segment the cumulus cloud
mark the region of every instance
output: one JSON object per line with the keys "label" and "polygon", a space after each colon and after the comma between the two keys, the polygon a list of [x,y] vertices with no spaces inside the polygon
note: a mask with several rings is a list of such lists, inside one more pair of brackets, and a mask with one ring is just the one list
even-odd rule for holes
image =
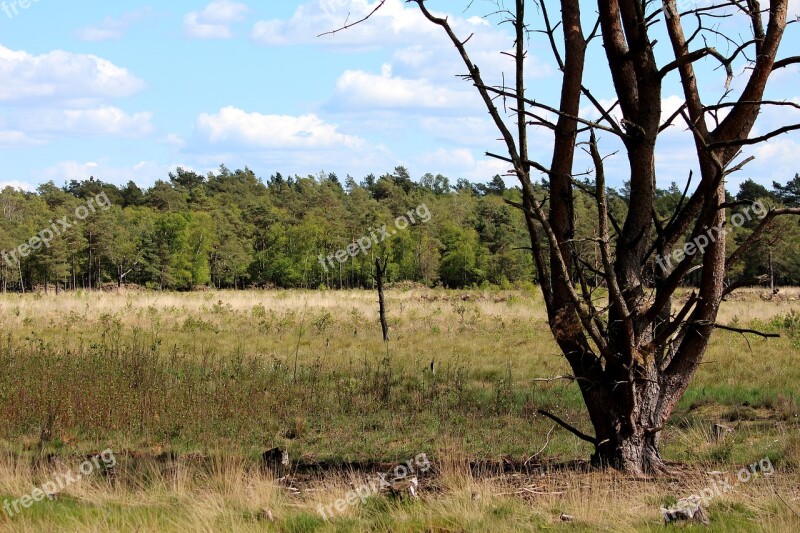
{"label": "cumulus cloud", "polygon": [[139,137],[149,134],[153,129],[151,122],[152,114],[148,112],[130,113],[103,101],[132,95],[144,88],[144,83],[132,75],[125,69],[95,55],[77,54],[58,50],[38,55],[13,50],[0,46],[0,75],[5,81],[0,88],[0,147],[26,147],[43,145],[58,137],[80,137],[104,135],[126,137]]}
{"label": "cumulus cloud", "polygon": [[152,113],[146,112],[129,114],[116,107],[108,106],[91,109],[41,110],[26,114],[20,119],[24,119],[28,132],[35,134],[53,134],[77,136],[109,135],[125,137],[141,137],[154,131],[151,123]]}
{"label": "cumulus cloud", "polygon": [[98,25],[85,27],[78,30],[77,34],[80,39],[86,41],[97,42],[117,39],[121,38],[129,27],[150,15],[151,11],[149,8],[133,11],[123,14],[120,18],[107,17]]}
{"label": "cumulus cloud", "polygon": [[756,158],[753,171],[757,173],[763,183],[767,184],[774,180],[782,183],[791,180],[796,173],[800,172],[800,144],[794,139],[787,137],[773,139],[753,150],[753,154]]}
{"label": "cumulus cloud", "polygon": [[[785,182],[793,178],[796,173],[800,172],[800,143],[797,136],[793,133],[788,133],[771,139],[756,146],[745,148],[744,153],[745,157],[751,155],[755,157],[755,161],[748,166],[742,176],[746,174],[762,184],[770,186],[772,181]],[[779,106],[765,106],[750,136],[755,137],[766,134],[789,124],[800,123],[800,113],[797,109]],[[795,104],[800,105],[800,97],[787,99]]]}
{"label": "cumulus cloud", "polygon": [[65,138],[79,138],[103,136],[130,138],[139,138],[147,135],[154,130],[151,120],[153,114],[146,112],[130,114],[114,106],[102,106],[97,108],[83,109],[57,109],[51,108],[30,110],[24,109],[7,113],[0,124],[0,147],[9,148],[21,148],[44,145],[56,139]]}
{"label": "cumulus cloud", "polygon": [[230,106],[222,108],[217,114],[202,113],[197,119],[195,132],[200,139],[212,145],[221,146],[237,146],[254,149],[331,149],[339,147],[358,148],[364,145],[364,141],[359,137],[341,133],[335,125],[330,124],[313,114],[299,116],[279,115],[268,115],[249,112]]}
{"label": "cumulus cloud", "polygon": [[136,93],[143,89],[145,85],[142,81],[130,74],[127,69],[119,67],[109,61],[91,54],[76,54],[58,50],[39,55],[34,55],[24,51],[15,51],[0,45],[0,79],[5,80],[0,86],[0,103],[23,103],[31,101],[56,100],[84,99],[128,96]]}
{"label": "cumulus cloud", "polygon": [[435,35],[436,29],[427,22],[416,7],[406,6],[403,0],[388,0],[372,17],[367,23],[357,25],[335,35],[326,36],[323,42],[317,35],[341,27],[346,23],[362,19],[374,11],[379,3],[366,0],[313,0],[300,5],[289,19],[273,19],[259,22],[253,27],[252,37],[258,43],[269,45],[308,44],[322,44],[341,47],[385,46],[395,44],[399,41],[408,42],[423,35]]}
{"label": "cumulus cloud", "polygon": [[[252,38],[259,43],[272,46],[307,44],[344,49],[362,50],[366,48],[396,48],[395,61],[398,70],[409,68],[416,70],[419,77],[447,79],[464,72],[464,68],[444,31],[424,18],[417,6],[401,0],[389,0],[377,11],[373,12],[378,5],[378,1],[358,0],[312,0],[300,5],[290,18],[261,21],[253,27]],[[437,16],[446,17],[457,34],[469,39],[469,53],[483,72],[493,75],[510,67],[510,59],[499,53],[512,47],[513,37],[506,29],[478,16],[467,16],[462,13],[433,13]],[[535,77],[550,74],[552,70],[531,54],[527,59],[529,75]],[[332,35],[317,36],[370,15],[369,20]]]}
{"label": "cumulus cloud", "polygon": [[[373,12],[380,2],[373,0],[306,0],[287,18],[261,21],[255,25],[252,35],[255,42],[269,46],[308,44],[344,52],[382,51],[385,62],[380,69],[359,68],[345,71],[338,78],[334,92],[322,107],[323,112],[335,113],[338,120],[371,131],[384,138],[392,138],[395,124],[405,124],[404,128],[414,128],[417,124],[409,124],[409,116],[449,119],[461,118],[474,125],[485,121],[486,110],[473,85],[458,76],[465,74],[466,68],[442,29],[426,20],[416,5],[400,0],[387,0],[378,11]],[[504,71],[508,80],[514,62],[501,53],[513,46],[513,37],[506,27],[473,14],[487,7],[477,4],[467,12],[433,13],[438,16],[446,16],[457,34],[469,39],[468,50],[488,83],[502,83]],[[441,132],[433,132],[433,122],[419,125],[423,133],[439,139],[446,136],[451,144],[458,146],[491,146],[498,134],[490,128],[481,128],[472,139],[448,126]],[[551,75],[552,69],[540,61],[533,48],[525,61],[529,80]],[[317,36],[370,15],[369,20],[332,35]]]}
{"label": "cumulus cloud", "polygon": [[343,132],[341,126],[328,122],[315,114],[295,115],[272,115],[250,112],[230,106],[213,113],[202,113],[196,120],[193,134],[180,151],[181,156],[200,167],[215,168],[222,162],[232,168],[247,166],[269,173],[279,170],[284,173],[297,173],[301,175],[321,171],[336,172],[341,174],[364,175],[382,168],[392,168],[402,163],[383,145],[369,142],[362,137]]}
{"label": "cumulus cloud", "polygon": [[380,74],[374,74],[358,70],[346,70],[338,80],[332,104],[335,108],[358,110],[369,109],[464,109],[476,103],[478,98],[467,86],[460,90],[432,83],[425,79],[406,79],[393,75],[391,65],[385,63]]}
{"label": "cumulus cloud", "polygon": [[232,24],[243,21],[249,9],[245,4],[229,0],[215,0],[209,4],[201,11],[191,11],[184,18],[184,27],[187,34],[191,37],[201,39],[229,39],[233,37]]}

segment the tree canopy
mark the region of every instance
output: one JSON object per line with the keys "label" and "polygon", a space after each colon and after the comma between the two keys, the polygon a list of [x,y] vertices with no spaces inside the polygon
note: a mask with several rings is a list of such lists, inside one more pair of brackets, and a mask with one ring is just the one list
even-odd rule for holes
{"label": "tree canopy", "polygon": [[[80,222],[46,247],[20,259],[19,264],[0,261],[0,282],[5,291],[52,287],[71,288],[97,288],[105,284],[134,284],[161,290],[189,290],[204,286],[235,289],[251,287],[318,288],[371,288],[375,254],[388,259],[387,277],[390,282],[406,281],[457,288],[487,285],[508,286],[537,280],[522,214],[505,202],[521,200],[520,187],[509,187],[500,176],[475,184],[428,173],[413,181],[402,166],[381,176],[346,177],[343,185],[335,175],[283,177],[279,172],[262,181],[247,169],[232,172],[224,167],[205,176],[181,169],[144,190],[132,182],[120,187],[95,179],[68,182],[60,188],[50,181],[32,194],[8,188],[0,192],[0,251],[12,251],[55,220],[72,215],[87,199],[104,192],[112,205]],[[737,269],[730,274],[732,282],[748,276],[767,274],[762,254],[772,252],[778,284],[800,284],[800,264],[792,244],[800,241],[800,225],[789,219],[768,234],[762,246],[748,254]],[[413,225],[370,250],[326,269],[317,261],[320,254],[329,255],[385,224],[392,227],[395,218],[424,203],[432,211],[429,223]],[[586,180],[573,190],[576,197],[576,237],[593,238],[596,234],[596,205],[588,192],[595,184]],[[764,201],[772,205],[792,205],[786,195],[798,178],[784,186],[777,184],[770,190],[749,180],[743,183],[735,198]],[[657,192],[659,213],[668,213],[680,200],[682,190],[675,184]],[[624,218],[628,201],[623,192],[611,191],[611,211]],[[591,264],[601,261],[595,245],[582,243]],[[746,239],[756,224],[736,230],[737,240]],[[547,182],[535,185],[542,190]]]}

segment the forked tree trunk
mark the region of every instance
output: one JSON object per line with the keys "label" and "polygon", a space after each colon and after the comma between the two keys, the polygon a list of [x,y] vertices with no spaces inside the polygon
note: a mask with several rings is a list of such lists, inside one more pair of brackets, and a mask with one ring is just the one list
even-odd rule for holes
{"label": "forked tree trunk", "polygon": [[664,471],[664,465],[659,450],[660,433],[671,411],[667,412],[660,407],[662,388],[656,383],[643,382],[635,394],[635,404],[631,404],[626,394],[620,392],[621,386],[610,382],[602,388],[602,393],[590,395],[586,403],[595,430],[596,448],[591,460],[594,465],[612,467],[632,473],[640,474]]}
{"label": "forked tree trunk", "polygon": [[[753,139],[749,137],[762,106],[783,104],[762,100],[770,75],[777,69],[800,63],[800,56],[775,60],[786,26],[788,0],[771,0],[765,9],[758,0],[737,3],[720,0],[681,13],[676,0],[645,2],[638,0],[597,0],[598,21],[589,37],[582,31],[581,0],[540,0],[536,5],[556,63],[563,76],[560,103],[550,107],[525,94],[526,42],[536,29],[525,18],[526,0],[514,0],[515,7],[498,11],[515,30],[515,52],[503,52],[514,58],[514,84],[488,85],[466,50],[470,38],[457,36],[448,20],[431,14],[424,0],[412,0],[427,20],[443,29],[468,70],[465,77],[474,84],[506,146],[509,155],[487,154],[509,164],[522,187],[522,202],[507,202],[523,211],[553,336],[571,367],[596,434],[589,437],[555,415],[540,411],[596,447],[591,461],[635,474],[664,472],[658,447],[662,430],[700,365],[716,324],[720,302],[726,293],[725,274],[756,242],[777,215],[800,214],[800,209],[772,209],[740,247],[729,255],[723,229],[730,206],[726,203],[725,178],[751,160],[732,165],[743,146],[755,145],[789,131],[800,129],[800,125],[785,126]],[[598,212],[597,244],[602,260],[601,276],[608,290],[608,305],[601,309],[587,286],[586,265],[591,265],[575,247],[573,189],[587,186],[575,179],[573,165],[579,136],[586,133],[595,170],[595,196]],[[661,220],[655,208],[656,188],[655,154],[658,136],[679,119],[695,143],[700,179],[691,195],[689,187],[669,220]],[[630,201],[623,225],[609,213],[603,163],[596,135],[596,131],[619,138],[629,161]],[[729,58],[704,44],[706,31],[716,40],[720,32],[703,26],[705,19],[731,8],[750,26],[754,39],[744,38]],[[693,64],[706,58],[726,70],[728,90],[736,69],[748,77],[737,99],[728,91],[720,104],[703,102]],[[612,106],[605,105],[586,88],[583,77],[588,44],[595,37],[601,38],[615,93]],[[553,157],[549,168],[530,159],[527,130],[533,124],[554,133]],[[662,123],[663,78],[678,74],[685,100],[677,113]],[[702,237],[710,227],[718,234],[699,251],[671,264],[658,261],[682,245]],[[658,66],[651,27],[663,24],[676,60]],[[676,290],[699,268],[699,288],[681,308],[672,308]],[[548,178],[547,203],[534,192],[532,174],[535,170]],[[602,117],[594,122],[581,117],[586,99]],[[500,100],[513,113],[514,132],[496,104]],[[560,3],[560,21],[550,21],[547,4]],[[682,17],[700,24],[684,32]]]}

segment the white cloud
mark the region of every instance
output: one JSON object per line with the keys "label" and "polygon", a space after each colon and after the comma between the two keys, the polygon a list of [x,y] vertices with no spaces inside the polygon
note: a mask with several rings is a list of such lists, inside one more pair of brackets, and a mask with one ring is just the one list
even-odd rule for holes
{"label": "white cloud", "polygon": [[0,86],[0,103],[33,101],[40,102],[45,99],[65,100],[128,96],[136,93],[144,88],[144,83],[130,74],[127,70],[95,55],[76,54],[58,50],[40,55],[33,55],[24,51],[14,51],[0,45],[0,78],[3,82]]}
{"label": "white cloud", "polygon": [[179,135],[174,133],[170,133],[160,141],[164,144],[170,145],[174,146],[178,148],[182,148],[186,145],[186,141]]}
{"label": "white cloud", "polygon": [[[380,71],[360,67],[343,72],[337,81],[334,93],[322,108],[326,111],[336,113],[339,120],[358,127],[360,132],[367,128],[384,137],[393,137],[395,124],[408,124],[409,114],[431,117],[456,117],[485,119],[486,108],[472,84],[458,77],[466,72],[466,68],[443,30],[425,19],[417,6],[404,0],[387,0],[378,11],[373,12],[380,3],[376,0],[306,0],[289,18],[268,20],[257,23],[252,31],[255,42],[270,46],[309,44],[341,51],[381,50],[388,57]],[[468,49],[471,56],[480,69],[487,83],[502,83],[504,70],[508,80],[514,63],[501,53],[513,45],[513,37],[504,26],[495,24],[489,20],[459,10],[453,13],[433,13],[447,18],[456,33],[465,39],[469,37]],[[531,80],[549,75],[553,69],[541,63],[533,49],[526,60],[527,79]],[[317,36],[371,15],[370,19],[333,35]],[[495,131],[480,139],[485,147],[498,136]],[[463,135],[461,141],[452,141],[455,145],[477,146],[476,140],[464,142]],[[472,10],[491,10],[476,3]],[[386,119],[377,124],[376,116]]]}
{"label": "white cloud", "polygon": [[77,32],[78,37],[82,40],[86,41],[97,42],[111,40],[121,38],[126,30],[132,25],[147,17],[152,11],[148,8],[133,11],[123,14],[120,18],[106,17],[99,25],[84,27]]}
{"label": "white cloud", "polygon": [[425,79],[406,79],[392,75],[392,66],[387,64],[382,67],[381,74],[377,75],[358,70],[346,70],[338,80],[333,101],[333,107],[355,110],[383,109],[464,109],[475,105],[478,100],[476,95],[466,87],[461,91],[432,83]]}
{"label": "white cloud", "polygon": [[295,173],[304,175],[321,171],[336,172],[342,176],[348,173],[356,176],[365,175],[378,169],[389,169],[401,164],[385,146],[369,142],[361,137],[343,132],[340,126],[329,122],[314,114],[307,114],[299,116],[285,115],[270,115],[246,111],[229,105],[214,113],[204,113],[198,116],[192,136],[180,152],[181,157],[194,166],[204,168],[216,168],[221,162],[232,168],[240,168],[246,165],[266,175],[279,171],[290,174]]}
{"label": "white cloud", "polygon": [[347,135],[339,132],[337,126],[327,123],[314,114],[299,116],[277,115],[266,115],[258,113],[249,113],[231,106],[223,108],[216,114],[203,113],[198,117],[195,130],[197,136],[211,145],[261,149],[332,149],[340,147],[351,148],[358,148],[364,145],[364,141],[357,136]]}
{"label": "white cloud", "polygon": [[123,33],[122,28],[115,27],[111,20],[107,19],[103,24],[93,27],[86,27],[78,30],[78,38],[84,41],[97,42],[111,40],[120,38]]}
{"label": "white cloud", "polygon": [[[465,69],[445,32],[424,17],[417,6],[401,0],[389,0],[377,11],[378,2],[365,0],[309,0],[299,6],[289,19],[275,19],[259,22],[253,27],[252,38],[259,43],[272,46],[307,44],[344,49],[362,50],[366,48],[399,48],[395,54],[396,66],[424,70],[411,77],[450,79],[455,75],[464,73]],[[496,25],[483,17],[467,16],[463,13],[442,13],[433,11],[434,16],[446,17],[456,34],[469,39],[468,49],[472,58],[485,74],[494,75],[511,66],[510,58],[499,53],[512,47],[513,37],[504,26]],[[538,77],[552,73],[550,67],[542,65],[532,52],[527,59],[529,77]],[[371,14],[370,19],[333,34],[321,35],[363,18]],[[476,5],[475,10],[486,7]]]}
{"label": "white cloud", "polygon": [[476,159],[471,150],[464,148],[457,148],[453,149],[439,149],[435,151],[421,154],[418,158],[419,164],[426,172],[448,174],[452,178],[463,178],[482,181],[490,179],[496,175],[503,175],[507,173],[510,165],[504,162],[495,159],[487,158]]}
{"label": "white cloud", "polygon": [[800,142],[788,136],[782,136],[771,140],[749,151],[756,159],[747,169],[747,173],[762,184],[770,185],[773,180],[783,183],[792,179],[800,170]]}
{"label": "white cloud", "polygon": [[58,50],[36,56],[24,51],[16,51],[0,46],[0,78],[5,80],[0,89],[0,116],[0,147],[25,147],[43,145],[58,137],[112,136],[139,137],[149,134],[153,129],[151,122],[152,114],[148,112],[128,113],[115,106],[103,103],[104,100],[132,95],[144,88],[144,83],[130,74],[127,70],[97,56],[72,53]]}
{"label": "white cloud", "polygon": [[232,24],[243,21],[249,9],[245,4],[229,0],[215,0],[209,4],[201,11],[193,11],[184,16],[184,27],[187,34],[191,37],[201,39],[229,39],[233,37]]}
{"label": "white cloud", "polygon": [[146,112],[129,114],[116,107],[105,106],[93,109],[39,110],[25,114],[18,119],[24,122],[27,131],[34,134],[52,134],[78,136],[109,135],[128,137],[140,137],[148,134],[154,130],[151,123],[152,113]]}
{"label": "white cloud", "polygon": [[28,182],[25,182],[14,180],[10,181],[0,181],[0,191],[10,186],[13,189],[17,189],[28,192],[34,192],[36,188]]}
{"label": "white cloud", "polygon": [[412,45],[412,46],[401,48],[394,53],[394,57],[396,61],[410,68],[417,69],[423,68],[427,65],[431,63],[435,55],[434,51],[429,47],[427,47],[420,45]]}
{"label": "white cloud", "polygon": [[373,12],[378,3],[365,0],[313,0],[300,5],[289,20],[274,19],[258,22],[253,29],[252,36],[255,41],[265,45],[315,44],[356,47],[373,46],[385,46],[399,41],[412,42],[421,35],[433,35],[437,29],[427,22],[416,7],[407,7],[402,0],[388,0],[371,18],[367,23],[359,24],[336,34],[318,38],[318,35],[341,27],[346,23],[361,19]]}
{"label": "white cloud", "polygon": [[481,17],[475,16],[468,18],[467,21],[468,23],[478,26],[489,26],[490,22],[486,19]]}
{"label": "white cloud", "polygon": [[[771,186],[773,180],[783,183],[793,178],[796,173],[800,172],[800,143],[796,132],[791,132],[771,139],[758,145],[744,148],[742,157],[755,156],[755,160],[746,167],[744,171],[737,174],[741,181],[749,177],[766,186]],[[750,135],[751,139],[768,133],[790,124],[800,123],[800,111],[794,108],[781,106],[763,106],[757,122]],[[785,99],[800,106],[800,97],[796,97]]]}
{"label": "white cloud", "polygon": [[493,140],[500,137],[493,120],[476,117],[425,117],[420,120],[420,125],[423,131],[439,140],[463,146],[478,146],[484,148],[488,148]]}
{"label": "white cloud", "polygon": [[[662,113],[661,118],[662,124],[664,123],[678,111],[685,102],[685,99],[677,95],[671,95],[662,99]],[[682,126],[686,127],[686,124],[680,115],[670,122],[670,125],[680,128]],[[621,110],[617,115],[621,118]]]}
{"label": "white cloud", "polygon": [[34,138],[21,131],[15,130],[0,130],[0,149],[29,147],[42,145],[46,142]]}

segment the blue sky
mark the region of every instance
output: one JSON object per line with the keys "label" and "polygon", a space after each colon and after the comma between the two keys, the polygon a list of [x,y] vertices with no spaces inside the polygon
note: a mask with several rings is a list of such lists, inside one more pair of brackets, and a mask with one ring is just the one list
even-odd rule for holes
{"label": "blue sky", "polygon": [[[400,0],[390,0],[369,22],[333,36],[316,36],[370,11],[376,3],[368,0],[248,1],[174,1],[158,4],[136,0],[114,2],[33,0],[14,6],[0,2],[0,184],[30,189],[50,179],[60,185],[70,179],[97,178],[122,185],[130,179],[145,187],[166,176],[177,165],[206,173],[223,163],[230,168],[248,166],[264,179],[274,173],[309,175],[322,171],[357,177],[388,172],[398,165],[406,165],[416,179],[427,171],[482,182],[505,170],[507,165],[483,157],[485,150],[503,151],[479,99],[469,85],[455,76],[465,70],[439,30],[423,21],[416,9]],[[491,11],[492,2],[477,0],[464,12],[465,0],[429,0],[430,9],[447,14],[460,35],[475,34],[469,48],[485,76],[498,82],[511,64],[499,53],[512,45],[507,30],[482,16]],[[751,177],[768,185],[774,178],[784,181],[800,170],[800,138],[788,134],[753,152],[759,159],[731,181]],[[560,81],[546,41],[534,35],[529,46],[528,86],[535,99],[555,104]],[[661,185],[685,179],[691,167],[691,138],[678,126],[661,141],[658,161]],[[602,48],[595,41],[586,81],[599,99],[611,100],[613,92],[602,66]],[[798,67],[778,75],[771,97],[798,101]],[[700,69],[710,103],[721,90],[725,77],[709,63]],[[547,131],[536,131],[532,138],[533,156],[548,164],[551,140]],[[790,27],[780,56],[800,54],[799,24]],[[617,187],[626,178],[624,162],[619,155],[609,161],[609,182]],[[765,112],[758,131],[783,123],[791,111]],[[665,110],[679,105],[678,88],[670,79],[664,101]],[[607,153],[617,149],[612,139],[602,140]],[[583,2],[589,27],[593,2]],[[800,15],[799,0],[792,0],[791,16]],[[731,21],[733,31],[747,30]],[[587,161],[579,159],[577,173]],[[800,122],[797,111],[789,119]]]}

